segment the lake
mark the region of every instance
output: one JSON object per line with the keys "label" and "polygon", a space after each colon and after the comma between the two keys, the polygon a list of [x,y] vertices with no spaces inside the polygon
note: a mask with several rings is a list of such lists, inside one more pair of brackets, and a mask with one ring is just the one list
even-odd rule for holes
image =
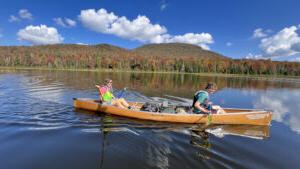
{"label": "lake", "polygon": [[[300,79],[266,79],[243,77],[204,76],[185,74],[120,73],[106,72],[87,72],[36,70],[0,70],[0,169],[61,169],[104,168],[141,169],[156,168],[161,169],[170,168],[174,169],[191,168],[228,168],[271,169],[300,168],[299,154],[300,150]],[[72,105],[72,99],[76,97],[97,98],[98,94],[94,85],[102,82],[106,78],[112,78],[116,96],[120,94],[129,101],[144,101],[153,100],[160,101],[167,100],[174,103],[179,102],[165,95],[177,96],[186,103],[190,103],[194,92],[204,87],[207,82],[215,82],[219,89],[211,98],[214,103],[225,107],[269,109],[273,110],[273,120],[270,127],[242,125],[221,125],[211,126],[204,130],[202,125],[194,125],[163,123],[131,119],[74,109]],[[123,87],[127,87],[126,92],[122,91]]]}

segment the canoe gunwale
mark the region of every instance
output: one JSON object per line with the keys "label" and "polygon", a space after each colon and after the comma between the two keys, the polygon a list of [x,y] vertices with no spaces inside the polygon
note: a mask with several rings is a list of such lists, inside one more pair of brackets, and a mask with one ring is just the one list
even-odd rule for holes
{"label": "canoe gunwale", "polygon": [[[136,110],[125,109],[117,107],[110,105],[103,105],[95,100],[86,98],[80,99],[82,98],[74,99],[74,107],[87,110],[100,112],[115,115],[146,120],[159,121],[164,122],[187,123],[203,123],[208,122],[208,114],[184,114],[166,113],[152,112]],[[235,111],[242,110],[242,112],[235,112],[220,114],[211,114],[213,120],[211,124],[240,124],[263,125],[270,125],[272,118],[272,112],[270,111],[259,109],[242,109],[228,108],[227,110],[231,109]]]}

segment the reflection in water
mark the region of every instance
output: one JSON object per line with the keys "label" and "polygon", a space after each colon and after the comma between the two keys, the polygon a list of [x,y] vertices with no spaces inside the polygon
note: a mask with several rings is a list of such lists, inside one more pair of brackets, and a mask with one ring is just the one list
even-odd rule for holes
{"label": "reflection in water", "polygon": [[[92,90],[96,91],[94,84],[102,83],[105,78],[111,78],[114,82],[114,87],[118,89],[122,89],[126,87],[131,90],[137,91],[150,96],[162,96],[165,94],[190,98],[198,89],[204,88],[208,81],[215,82],[221,90],[225,88],[235,88],[258,89],[266,90],[272,88],[299,88],[300,84],[300,79],[279,79],[263,80],[255,78],[243,77],[233,77],[211,76],[203,76],[187,74],[168,74],[146,73],[132,73],[94,72],[60,71],[30,70],[23,71],[17,69],[15,73],[20,73],[27,76],[32,77],[31,81],[36,82],[42,86],[54,85],[56,84],[68,86],[68,89],[85,90]],[[9,71],[11,74],[12,70]]]}
{"label": "reflection in water", "polygon": [[[255,168],[299,168],[298,155],[300,150],[299,143],[300,138],[299,129],[300,119],[298,111],[300,108],[298,103],[299,97],[299,84],[297,80],[291,81],[262,80],[247,78],[206,77],[194,75],[174,74],[143,74],[121,73],[77,72],[53,71],[13,71],[0,73],[0,157],[1,161],[0,168],[37,168],[41,166],[46,169],[57,168],[116,168]],[[94,83],[98,83],[107,77],[112,77],[117,90],[126,86],[130,89],[123,95],[127,99],[139,99],[146,100],[150,96],[157,101],[167,100],[163,95],[171,95],[168,101],[176,104],[184,102],[189,103],[191,97],[195,91],[208,81],[216,82],[221,90],[215,94],[212,98],[215,103],[225,107],[256,108],[266,108],[274,110],[273,119],[281,123],[272,123],[269,135],[269,127],[230,125],[205,126],[151,122],[106,115],[80,110],[74,110],[72,103],[72,97],[97,97],[97,91],[94,87]],[[282,158],[279,154],[289,154],[289,161]],[[28,160],[28,153],[32,159]],[[286,126],[290,126],[291,130]]]}
{"label": "reflection in water", "polygon": [[221,125],[217,126],[212,126],[205,131],[216,136],[222,138],[227,135],[232,135],[236,136],[252,138],[257,139],[265,139],[269,137],[270,137],[269,132],[269,126],[263,126],[245,125]]}
{"label": "reflection in water", "polygon": [[211,155],[209,150],[212,146],[212,145],[209,141],[209,133],[204,129],[197,130],[193,129],[194,130],[191,130],[190,144],[194,147],[198,149],[197,153],[196,153],[201,159],[206,160],[210,159]]}
{"label": "reflection in water", "polygon": [[[176,146],[178,142],[173,134],[182,134],[188,137],[189,139],[188,143],[193,147],[196,156],[203,160],[208,160],[212,158],[216,158],[217,154],[211,150],[214,147],[210,140],[210,137],[215,136],[223,138],[230,135],[249,138],[260,139],[267,139],[269,136],[269,126],[238,125],[215,125],[211,126],[203,125],[174,124],[170,123],[163,123],[139,120],[107,115],[103,114],[103,124],[101,129],[104,139],[102,143],[104,148],[108,150],[110,146],[118,146],[116,145],[110,145],[108,142],[109,134],[116,133],[124,133],[124,132],[132,134],[138,133],[138,136],[143,138],[144,142],[143,150],[143,154],[141,157],[149,166],[162,169],[170,168],[170,158],[173,153],[172,147]],[[102,149],[101,164],[106,162],[102,159],[112,158],[109,156],[105,156],[106,150]],[[147,138],[150,136],[146,136],[149,131],[151,134],[151,138]]]}
{"label": "reflection in water", "polygon": [[[149,166],[154,167],[156,167],[160,169],[165,169],[169,168],[169,158],[168,158],[171,153],[171,149],[170,148],[171,144],[166,144],[169,143],[173,143],[172,138],[164,133],[156,133],[155,136],[155,141],[154,139],[150,141],[145,149],[145,153],[146,159],[145,159]],[[163,140],[167,138],[167,142]]]}
{"label": "reflection in water", "polygon": [[256,94],[258,95],[258,99],[254,100],[254,104],[255,108],[264,108],[273,110],[273,120],[284,123],[284,124],[288,125],[291,129],[292,130],[300,134],[300,106],[299,102],[300,96],[300,90],[281,90],[280,92],[277,90],[271,90],[264,92]]}

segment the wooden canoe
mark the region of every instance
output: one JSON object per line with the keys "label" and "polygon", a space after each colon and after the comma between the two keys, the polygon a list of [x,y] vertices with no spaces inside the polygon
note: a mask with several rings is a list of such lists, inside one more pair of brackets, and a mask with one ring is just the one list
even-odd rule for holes
{"label": "wooden canoe", "polygon": [[147,120],[166,122],[187,123],[193,124],[198,123],[223,124],[237,124],[260,125],[270,125],[272,118],[272,112],[264,110],[250,109],[245,109],[223,108],[227,112],[224,114],[211,114],[210,116],[205,114],[191,114],[183,113],[185,114],[165,113],[152,112],[142,111],[138,110],[142,105],[142,103],[128,103],[134,105],[138,108],[134,110],[120,108],[110,105],[103,105],[93,99],[83,98],[75,98],[73,103],[75,108],[82,109],[99,112],[126,117]]}

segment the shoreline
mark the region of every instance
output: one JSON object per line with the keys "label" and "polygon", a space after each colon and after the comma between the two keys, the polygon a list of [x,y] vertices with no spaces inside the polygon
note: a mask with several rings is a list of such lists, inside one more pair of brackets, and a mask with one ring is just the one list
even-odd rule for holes
{"label": "shoreline", "polygon": [[132,70],[112,69],[87,69],[81,68],[77,69],[73,68],[58,68],[38,67],[6,67],[0,66],[0,71],[3,70],[37,70],[58,71],[65,71],[92,72],[102,72],[123,73],[134,73],[155,74],[175,74],[190,75],[207,76],[228,77],[244,78],[263,79],[270,80],[279,79],[283,80],[284,79],[294,79],[299,80],[300,76],[294,76],[274,75],[260,75],[240,74],[235,74],[215,73],[209,73],[205,72],[201,73],[178,72],[166,71],[150,71]]}

